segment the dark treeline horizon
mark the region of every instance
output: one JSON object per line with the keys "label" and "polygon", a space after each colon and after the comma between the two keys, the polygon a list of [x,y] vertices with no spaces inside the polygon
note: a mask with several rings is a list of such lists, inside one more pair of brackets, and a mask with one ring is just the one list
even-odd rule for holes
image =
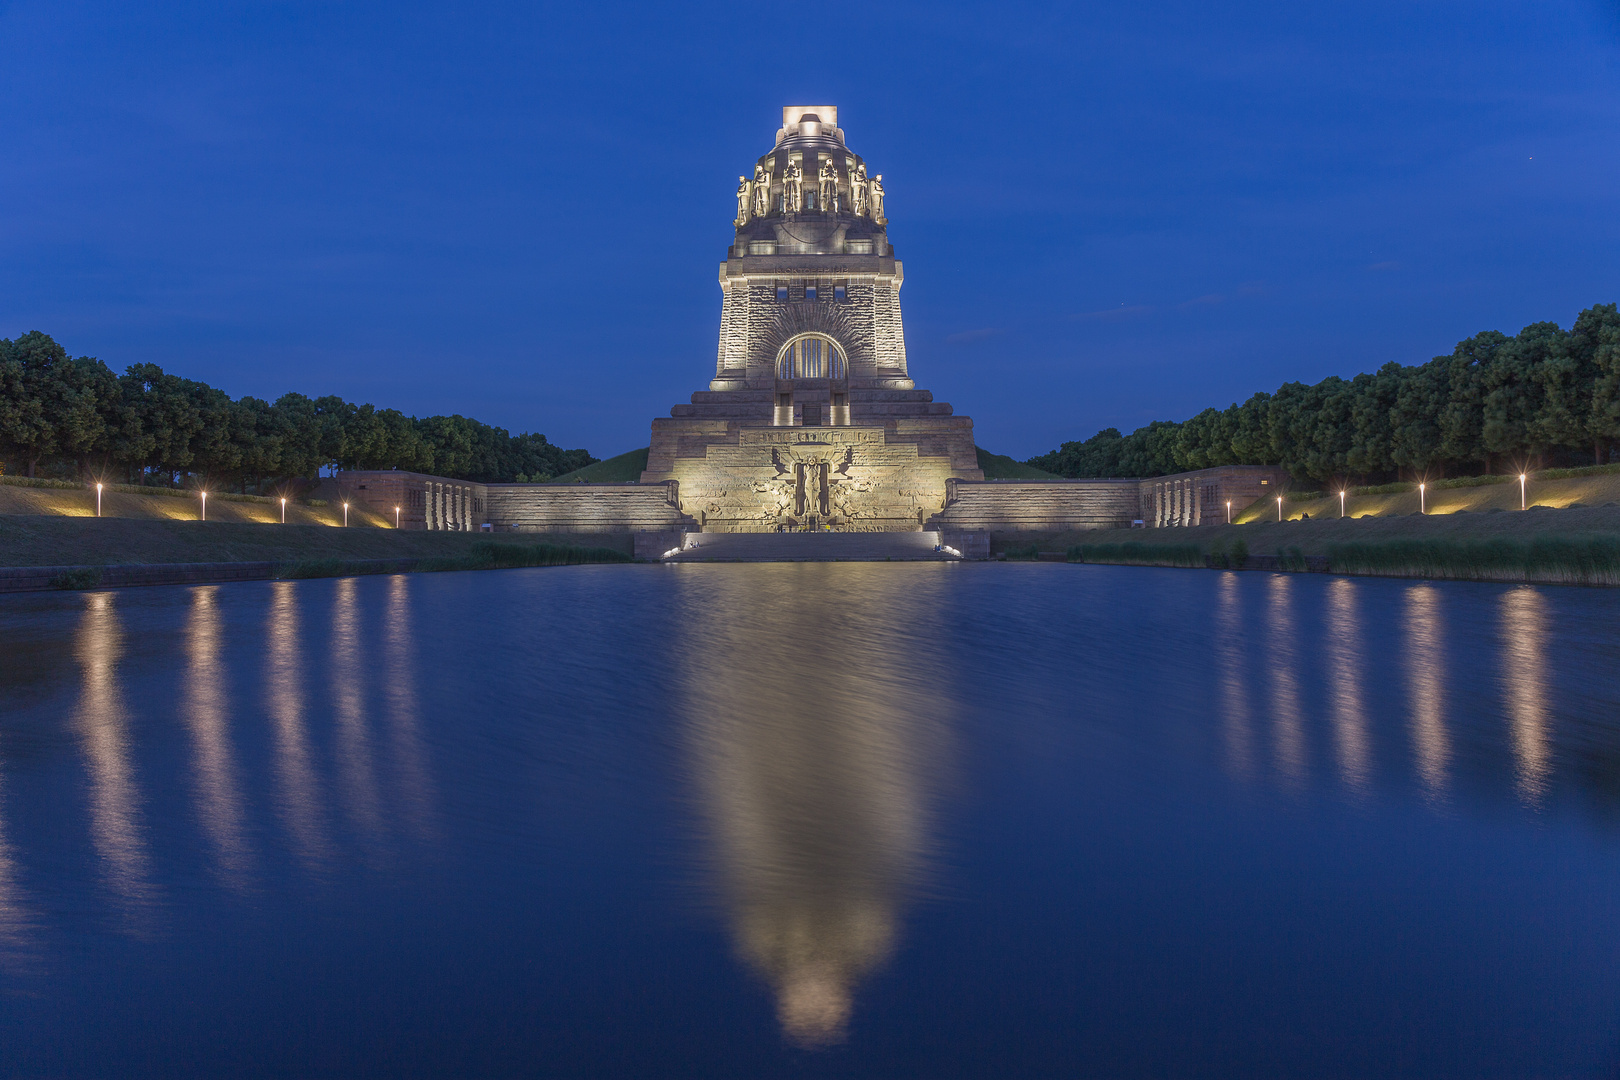
{"label": "dark treeline horizon", "polygon": [[546,480],[597,461],[585,449],[562,450],[538,434],[516,434],[458,415],[418,418],[333,396],[314,398],[290,392],[271,402],[248,396],[237,399],[204,383],[170,374],[150,363],[132,365],[120,376],[95,357],[73,357],[49,335],[36,331],[0,341],[0,459],[20,463],[28,477],[40,471],[71,478],[179,485],[187,480],[259,491],[317,478],[322,468],[408,470],[479,482]]}
{"label": "dark treeline horizon", "polygon": [[1548,466],[1606,464],[1620,439],[1620,315],[1614,302],[1582,311],[1568,332],[1552,322],[1532,323],[1514,336],[1487,330],[1459,343],[1452,353],[1412,367],[1393,362],[1347,380],[1333,375],[1311,386],[1295,381],[1222,410],[1211,407],[1184,422],[1156,421],[1123,436],[1115,427],[1027,460],[1027,464],[1067,477],[1147,477],[1231,464],[1282,466],[1301,481],[1417,479]]}

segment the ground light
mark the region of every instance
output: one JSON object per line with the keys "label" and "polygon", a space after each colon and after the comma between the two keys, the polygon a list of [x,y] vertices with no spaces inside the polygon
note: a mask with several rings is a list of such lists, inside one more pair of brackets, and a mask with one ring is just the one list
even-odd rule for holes
{"label": "ground light", "polygon": [[1341,490],[1340,494],[1341,504],[1341,520],[1346,516],[1346,506],[1345,501],[1347,492],[1345,490]]}
{"label": "ground light", "polygon": [[1521,510],[1526,509],[1526,474],[1521,473],[1519,477],[1521,485]]}
{"label": "ground light", "polygon": [[344,527],[348,527],[348,513],[349,505],[347,501],[342,504],[343,508],[343,523]]}
{"label": "ground light", "polygon": [[1226,501],[1226,523],[1231,525],[1231,508],[1232,504],[1231,501]]}
{"label": "ground light", "polygon": [[1278,509],[1278,519],[1280,523],[1283,519],[1282,510],[1283,497],[1279,495],[1276,500]]}
{"label": "ground light", "polygon": [[394,508],[396,515],[396,529],[400,528],[400,508],[396,505]]}
{"label": "ground light", "polygon": [[1426,485],[1421,482],[1419,486],[1420,498],[1420,515],[1426,514]]}
{"label": "ground light", "polygon": [[206,503],[207,495],[206,491],[200,491],[201,505],[201,513],[200,520],[206,521]]}
{"label": "ground light", "polygon": [[281,510],[281,520],[284,525],[286,522],[286,507],[287,501],[285,497],[280,498]]}
{"label": "ground light", "polygon": [[95,484],[97,498],[96,505],[96,515],[99,519],[102,515],[102,496],[103,484],[99,482]]}

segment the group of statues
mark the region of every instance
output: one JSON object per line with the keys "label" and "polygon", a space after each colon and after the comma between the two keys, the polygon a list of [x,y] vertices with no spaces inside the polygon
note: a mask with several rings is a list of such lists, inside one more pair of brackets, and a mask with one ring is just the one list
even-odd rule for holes
{"label": "group of statues", "polygon": [[[869,215],[876,224],[885,224],[882,174],[876,174],[869,178],[864,163],[855,167],[848,180],[848,208],[856,217]],[[771,209],[772,174],[764,163],[756,165],[753,180],[739,175],[737,227],[742,227],[752,218],[766,217]],[[822,213],[833,213],[842,209],[838,172],[831,157],[822,160],[817,179],[819,184],[817,207]],[[801,214],[805,205],[804,173],[797,161],[791,159],[782,174],[783,209],[788,213]]]}

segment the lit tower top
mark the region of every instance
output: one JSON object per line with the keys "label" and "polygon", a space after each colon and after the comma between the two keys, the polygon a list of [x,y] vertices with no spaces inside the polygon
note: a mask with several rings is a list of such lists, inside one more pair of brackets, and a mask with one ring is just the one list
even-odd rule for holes
{"label": "lit tower top", "polygon": [[775,148],[756,162],[752,176],[739,176],[736,244],[732,255],[888,255],[882,174],[870,173],[864,160],[845,146],[843,131],[837,126],[837,106],[790,106],[783,109],[783,127],[777,131]]}
{"label": "lit tower top", "polygon": [[[867,389],[911,390],[897,296],[904,274],[887,239],[884,179],[846,145],[836,106],[786,106],[773,148],[738,178],[734,240],[719,276],[724,295],[714,391],[776,389],[775,382],[813,378],[836,380],[839,392]],[[834,414],[830,404],[824,423],[846,416],[841,404]],[[791,340],[800,334],[813,335],[802,345]],[[783,423],[772,411],[765,422]]]}

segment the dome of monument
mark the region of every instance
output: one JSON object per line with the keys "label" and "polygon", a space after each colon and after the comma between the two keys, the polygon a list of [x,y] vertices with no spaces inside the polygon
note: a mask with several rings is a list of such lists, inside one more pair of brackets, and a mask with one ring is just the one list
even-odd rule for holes
{"label": "dome of monument", "polygon": [[881,253],[886,244],[883,182],[880,174],[870,173],[863,158],[849,149],[837,121],[837,106],[785,106],[773,149],[756,160],[751,176],[739,176],[735,225],[741,250],[758,254],[802,254]]}

